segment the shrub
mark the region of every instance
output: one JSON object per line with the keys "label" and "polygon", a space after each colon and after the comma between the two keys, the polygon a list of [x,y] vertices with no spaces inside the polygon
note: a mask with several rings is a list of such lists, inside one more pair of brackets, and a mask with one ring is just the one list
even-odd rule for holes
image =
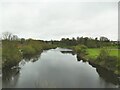
{"label": "shrub", "polygon": [[74,47],[74,49],[77,53],[82,54],[87,54],[87,47],[84,45],[78,45]]}
{"label": "shrub", "polygon": [[102,61],[104,61],[108,59],[109,53],[108,49],[106,48],[102,48],[100,51],[100,53],[98,57],[97,56],[97,60],[101,62]]}
{"label": "shrub", "polygon": [[118,58],[116,66],[117,69],[116,69],[115,73],[120,75],[120,58]]}
{"label": "shrub", "polygon": [[1,66],[6,67],[11,67],[17,65],[19,62],[23,57],[26,58],[30,58],[38,53],[42,52],[42,50],[47,49],[53,48],[53,45],[51,44],[46,43],[41,41],[29,39],[30,40],[23,40],[25,41],[21,43],[21,41],[14,41],[10,40],[12,41],[8,40],[2,40],[2,50],[3,48],[2,57],[3,61],[2,63],[3,65]]}
{"label": "shrub", "polygon": [[22,56],[18,49],[16,44],[11,42],[2,42],[2,65],[3,69],[5,67],[11,67],[17,64],[22,58]]}
{"label": "shrub", "polygon": [[109,54],[109,50],[105,48],[102,48],[98,57],[97,58],[96,62],[100,65],[110,70],[115,71],[118,69],[116,68],[120,65],[116,64],[118,63],[117,59],[118,61],[118,57],[114,56],[110,56]]}
{"label": "shrub", "polygon": [[32,55],[36,53],[35,49],[30,45],[27,45],[22,47],[23,56],[28,55]]}

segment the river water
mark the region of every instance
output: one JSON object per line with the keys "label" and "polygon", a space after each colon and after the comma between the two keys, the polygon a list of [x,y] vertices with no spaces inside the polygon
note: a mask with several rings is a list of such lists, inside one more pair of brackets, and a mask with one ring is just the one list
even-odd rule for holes
{"label": "river water", "polygon": [[52,49],[44,51],[39,55],[36,56],[36,57],[29,59],[23,59],[19,64],[19,68],[14,68],[14,67],[10,70],[6,70],[3,75],[3,88],[114,88],[118,87],[118,78],[110,72],[100,68],[96,68],[91,65],[87,62],[83,62],[82,60],[78,61],[77,56],[76,54],[70,53],[72,51],[68,49],[56,48],[57,49]]}

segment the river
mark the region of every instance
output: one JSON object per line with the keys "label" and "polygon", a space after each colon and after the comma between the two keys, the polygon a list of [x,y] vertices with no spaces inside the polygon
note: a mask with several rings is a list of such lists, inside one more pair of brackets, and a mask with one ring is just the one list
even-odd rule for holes
{"label": "river", "polygon": [[81,61],[83,60],[78,61],[77,56],[76,54],[70,52],[73,52],[69,49],[57,48],[56,49],[52,49],[43,51],[41,54],[36,56],[36,57],[29,59],[23,59],[19,64],[19,68],[14,67],[10,70],[6,70],[3,75],[3,80],[2,85],[3,83],[3,88],[114,88],[118,87],[118,78],[110,72],[100,68],[96,68],[91,65],[87,62]]}

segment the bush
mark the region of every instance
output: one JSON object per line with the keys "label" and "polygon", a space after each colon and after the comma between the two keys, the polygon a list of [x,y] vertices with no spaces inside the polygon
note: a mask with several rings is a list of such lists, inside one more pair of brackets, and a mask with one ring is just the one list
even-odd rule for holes
{"label": "bush", "polygon": [[2,50],[3,48],[2,57],[3,61],[2,63],[3,65],[1,66],[5,67],[9,67],[9,68],[13,66],[17,65],[22,58],[28,58],[33,56],[41,52],[46,49],[49,49],[54,47],[56,47],[51,44],[46,43],[41,41],[29,39],[30,40],[23,40],[25,41],[21,43],[21,41],[14,41],[6,40],[2,40]]}
{"label": "bush", "polygon": [[17,64],[22,58],[22,56],[18,49],[16,44],[12,42],[2,42],[2,65],[3,69],[5,67],[11,67]]}
{"label": "bush", "polygon": [[28,55],[32,55],[36,53],[35,49],[31,46],[29,45],[24,46],[22,48],[23,56]]}
{"label": "bush", "polygon": [[107,60],[109,55],[109,52],[107,48],[102,48],[100,51],[100,53],[98,57],[97,56],[97,60],[101,62]]}
{"label": "bush", "polygon": [[112,71],[117,70],[117,65],[116,67],[118,58],[115,56],[108,56],[108,57],[105,61],[105,66],[112,70]]}
{"label": "bush", "polygon": [[120,75],[120,57],[119,59],[118,57],[116,66],[117,70],[116,69],[115,73]]}
{"label": "bush", "polygon": [[118,49],[120,49],[120,43],[118,46]]}
{"label": "bush", "polygon": [[74,49],[77,53],[82,54],[87,54],[87,47],[84,45],[78,45],[74,47]]}
{"label": "bush", "polygon": [[109,54],[109,50],[105,48],[102,48],[99,55],[96,60],[96,64],[97,63],[102,66],[109,70],[116,72],[117,72],[119,65],[118,64],[118,60],[117,62],[118,58],[119,57],[114,56],[110,56]]}

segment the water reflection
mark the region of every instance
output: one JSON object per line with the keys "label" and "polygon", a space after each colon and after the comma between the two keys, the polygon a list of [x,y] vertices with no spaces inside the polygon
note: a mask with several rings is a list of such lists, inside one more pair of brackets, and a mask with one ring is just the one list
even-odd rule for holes
{"label": "water reflection", "polygon": [[96,71],[98,72],[99,76],[105,80],[106,82],[110,82],[116,85],[120,84],[119,80],[117,76],[118,75],[116,75],[109,71],[100,67],[97,67]]}
{"label": "water reflection", "polygon": [[27,55],[22,58],[26,60],[24,61],[30,61],[31,60],[33,62],[37,61],[39,58],[41,54],[42,53],[39,53],[35,55]]}
{"label": "water reflection", "polygon": [[[100,77],[102,79],[109,83],[112,83],[116,85],[120,85],[120,82],[118,76],[113,73],[113,72],[108,70],[104,68],[99,66],[99,65],[94,64],[90,62],[89,63],[92,67],[96,68],[96,70]],[[78,61],[87,62],[86,60],[82,60],[81,58],[77,56],[77,59]]]}
{"label": "water reflection", "polygon": [[3,74],[2,79],[3,83],[6,83],[1,85],[4,85],[1,87],[6,87],[7,88],[8,86],[8,89],[10,85],[10,87],[14,87],[17,83],[19,77],[20,71],[20,69],[14,68],[16,69],[11,69],[3,70],[2,73]]}
{"label": "water reflection", "polygon": [[2,78],[3,83],[6,83],[2,85],[3,89],[5,86],[5,88],[9,87],[7,88],[11,87],[11,88],[16,86],[17,82],[19,78],[21,68],[28,62],[31,61],[29,62],[34,62],[38,60],[41,54],[39,52],[39,54],[31,56],[29,55],[30,56],[27,55],[22,58],[24,59],[20,61],[18,65],[14,66],[11,68],[4,68],[2,71],[2,75],[3,73]]}
{"label": "water reflection", "polygon": [[[117,86],[117,80],[115,75],[114,78],[111,74],[107,74],[109,73],[100,69],[92,67],[89,63],[82,60],[79,60],[79,62],[77,62],[78,59],[76,54],[73,55],[71,51],[67,51],[67,49],[62,49],[56,48],[58,49],[53,49],[46,51],[35,57],[29,58],[25,58],[19,63],[18,68],[16,67],[12,69],[8,70],[3,70],[3,87],[7,88],[8,87],[27,88],[69,88],[88,88],[92,87],[90,88],[96,87],[94,88],[115,87],[116,84]],[[110,75],[110,77],[106,76],[106,74]],[[111,80],[107,80],[110,79],[111,77]]]}

